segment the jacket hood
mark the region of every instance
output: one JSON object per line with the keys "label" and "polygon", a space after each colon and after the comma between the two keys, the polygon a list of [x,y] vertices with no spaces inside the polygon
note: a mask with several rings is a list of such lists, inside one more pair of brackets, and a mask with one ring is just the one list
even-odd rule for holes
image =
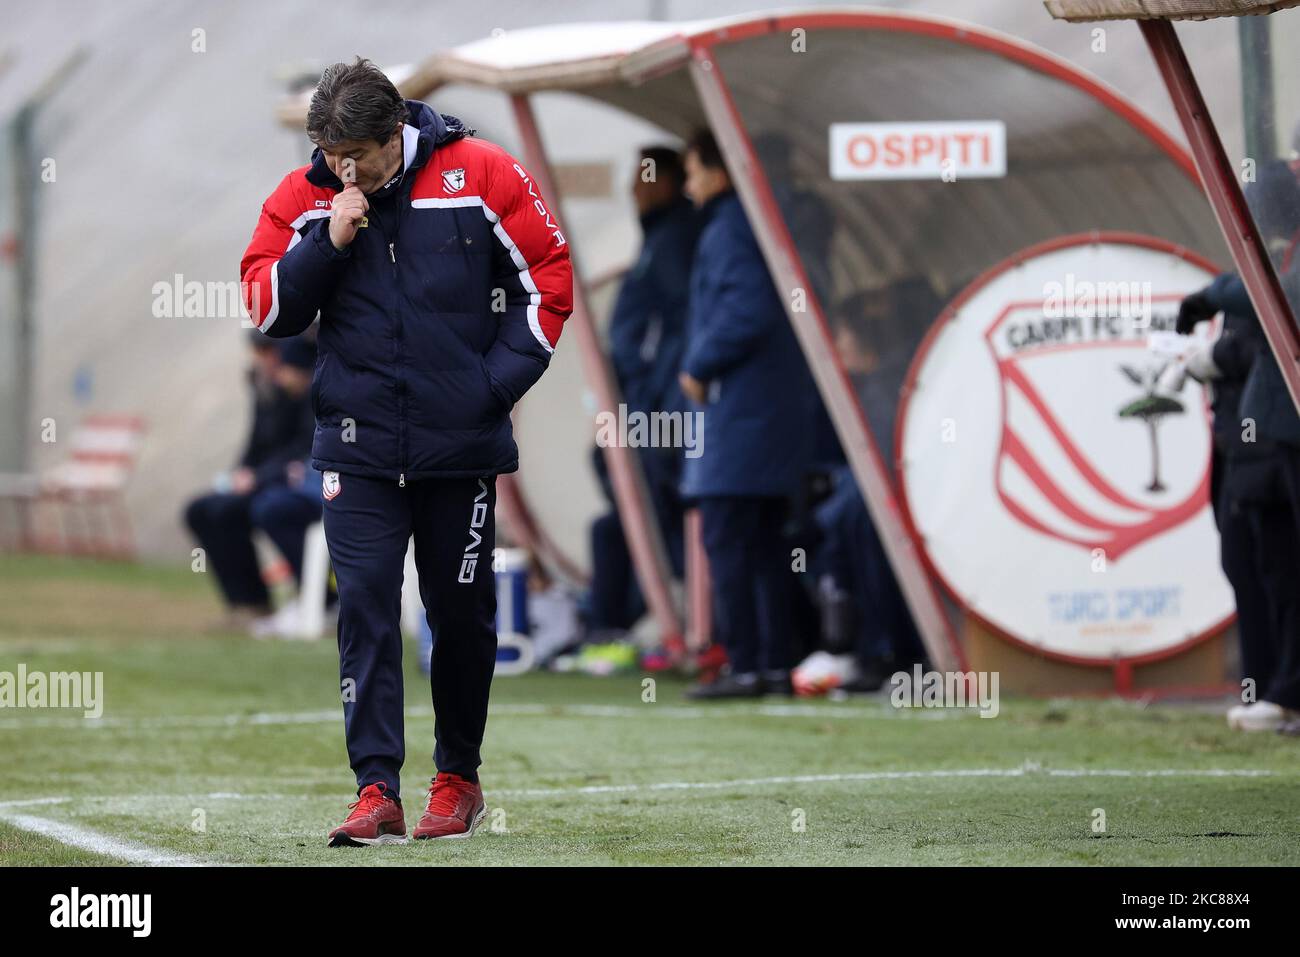
{"label": "jacket hood", "polygon": [[[437,147],[464,137],[473,135],[475,131],[466,127],[458,117],[438,113],[425,103],[415,100],[405,100],[408,112],[407,125],[417,130],[418,134],[415,157],[404,171],[415,170],[422,167]],[[339,190],[343,190],[343,183],[330,170],[325,161],[323,151],[318,147],[313,150],[311,158],[311,168],[306,175],[307,180],[314,185]]]}

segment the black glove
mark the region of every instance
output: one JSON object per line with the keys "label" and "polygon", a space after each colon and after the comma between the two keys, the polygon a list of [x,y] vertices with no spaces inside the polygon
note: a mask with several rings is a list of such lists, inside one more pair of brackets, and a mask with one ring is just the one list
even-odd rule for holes
{"label": "black glove", "polygon": [[1198,323],[1210,319],[1219,311],[1208,299],[1203,290],[1188,296],[1181,302],[1176,322],[1175,331],[1181,335],[1190,335]]}

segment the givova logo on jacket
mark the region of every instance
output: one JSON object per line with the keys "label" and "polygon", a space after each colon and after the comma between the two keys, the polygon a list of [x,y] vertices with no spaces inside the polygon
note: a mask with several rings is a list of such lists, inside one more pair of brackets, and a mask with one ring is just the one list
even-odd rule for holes
{"label": "givova logo on jacket", "polygon": [[1164,651],[1217,628],[1233,611],[1230,591],[1219,569],[1217,535],[1208,501],[1211,434],[1206,394],[1192,381],[1174,393],[1161,387],[1161,374],[1173,359],[1149,348],[1151,334],[1172,331],[1180,299],[1208,283],[1215,270],[1159,240],[1126,236],[1068,237],[1036,247],[985,274],[955,300],[914,360],[897,428],[905,504],[937,574],[960,602],[993,628],[1044,651],[1074,658],[1109,660]]}

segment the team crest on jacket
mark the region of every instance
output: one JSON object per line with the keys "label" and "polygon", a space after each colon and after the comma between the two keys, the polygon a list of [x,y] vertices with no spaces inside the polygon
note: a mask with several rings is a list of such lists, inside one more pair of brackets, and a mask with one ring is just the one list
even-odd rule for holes
{"label": "team crest on jacket", "polygon": [[1127,236],[1067,238],[1032,249],[984,275],[957,299],[914,359],[898,426],[901,478],[908,511],[939,575],[964,604],[1000,630],[1050,652],[1103,659],[1156,652],[1214,628],[1231,614],[1231,597],[1217,565],[1218,545],[1208,499],[1212,437],[1206,392],[1191,379],[1177,387],[1164,374],[1177,357],[1153,347],[1172,333],[1180,300],[1213,279],[1213,271],[1159,240]]}
{"label": "team crest on jacket", "polygon": [[336,471],[326,471],[322,473],[322,488],[324,500],[331,501],[341,493],[341,482],[339,473]]}
{"label": "team crest on jacket", "polygon": [[459,192],[465,185],[465,168],[458,168],[456,169],[443,171],[442,176],[444,187],[444,191],[451,193]]}

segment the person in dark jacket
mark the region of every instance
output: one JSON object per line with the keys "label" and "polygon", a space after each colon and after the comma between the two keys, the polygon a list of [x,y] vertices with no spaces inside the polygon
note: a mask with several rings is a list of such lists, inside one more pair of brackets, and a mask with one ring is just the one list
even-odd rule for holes
{"label": "person in dark jacket", "polygon": [[699,232],[699,218],[683,191],[685,174],[679,152],[667,147],[653,147],[643,150],[632,190],[643,235],[641,251],[622,282],[612,311],[609,329],[610,355],[622,396],[630,411],[680,410],[685,406],[677,378],[685,343],[690,271]]}
{"label": "person in dark jacket", "polygon": [[704,547],[709,561],[716,632],[727,653],[731,668],[713,683],[696,687],[691,694],[698,698],[753,697],[769,691],[790,694],[791,590],[795,585],[791,554],[782,532],[789,499],[797,490],[810,460],[815,389],[785,311],[782,294],[776,289],[712,135],[705,131],[692,140],[686,154],[687,189],[704,222],[691,275],[687,347],[680,379],[684,393],[704,415],[700,454],[685,461],[682,490],[700,509]]}
{"label": "person in dark jacket", "polygon": [[415,838],[470,836],[486,812],[477,772],[496,654],[493,562],[495,477],[519,465],[509,411],[545,371],[571,308],[572,278],[567,240],[534,179],[511,155],[422,103],[403,100],[389,79],[368,60],[326,68],[311,100],[305,129],[316,147],[311,164],[288,174],[266,202],[241,266],[250,311],[261,330],[272,336],[296,336],[320,314],[319,353],[312,393],[317,423],[311,465],[322,473],[325,531],[339,589],[338,633],[346,739],[360,797],[346,821],[328,835],[331,847],[406,841],[399,777],[405,754],[399,606],[405,553],[413,536],[421,593],[433,637],[430,673],[437,771]]}
{"label": "person in dark jacket", "polygon": [[[609,350],[620,392],[629,413],[685,413],[686,405],[677,378],[685,345],[689,274],[698,236],[698,217],[683,192],[684,174],[679,153],[665,146],[643,149],[632,189],[644,237],[640,253],[621,284],[609,322]],[[588,633],[598,640],[617,639],[641,617],[646,607],[634,571],[602,455],[597,449],[593,464],[611,510],[594,521],[591,528],[592,576],[586,611]],[[679,488],[684,451],[680,448],[647,447],[637,449],[651,502],[674,572],[680,576],[683,566],[683,509]]]}
{"label": "person in dark jacket", "polygon": [[831,249],[837,225],[831,206],[817,190],[802,184],[791,150],[792,138],[800,134],[792,131],[775,131],[756,135],[753,146],[762,164],[778,208],[794,243],[798,249],[812,289],[819,302],[826,304],[832,301],[831,264],[833,259]]}
{"label": "person in dark jacket", "polygon": [[1187,359],[1188,373],[1211,388],[1213,450],[1211,461],[1211,503],[1220,536],[1221,566],[1234,591],[1242,674],[1264,689],[1270,684],[1276,662],[1274,624],[1264,570],[1268,560],[1262,537],[1267,530],[1262,503],[1250,491],[1258,476],[1266,475],[1276,467],[1274,450],[1242,439],[1250,433],[1243,429],[1239,400],[1260,348],[1266,348],[1243,285],[1234,273],[1222,274],[1207,288],[1186,298],[1181,305],[1176,331],[1189,336],[1197,324],[1222,311],[1224,318],[1219,338],[1195,343]]}
{"label": "person in dark jacket", "polygon": [[183,518],[204,551],[207,564],[211,566],[229,611],[221,624],[223,630],[244,630],[271,613],[269,593],[263,580],[251,536],[256,527],[267,532],[299,578],[302,566],[302,537],[307,526],[320,515],[304,516],[302,508],[284,498],[291,465],[309,453],[315,428],[307,385],[295,389],[294,366],[313,367],[316,353],[309,343],[279,344],[255,331],[251,343],[254,359],[248,375],[254,398],[251,431],[237,468],[219,477],[214,490],[188,503]]}
{"label": "person in dark jacket", "polygon": [[[841,688],[847,691],[875,692],[897,671],[924,659],[923,646],[864,499],[837,441],[838,466],[830,473],[831,491],[814,512],[820,539],[815,565],[821,576],[819,586],[824,602],[824,637],[840,651],[852,650],[856,660],[857,676]],[[834,313],[835,345],[882,456],[892,462],[896,412],[914,345],[906,330],[939,313],[940,304],[925,280],[908,279],[887,288],[858,293],[844,299]],[[827,635],[827,627],[844,633]]]}
{"label": "person in dark jacket", "polygon": [[[1253,693],[1243,692],[1244,703],[1229,710],[1228,721],[1235,728],[1251,731],[1273,730],[1300,717],[1300,591],[1295,586],[1295,569],[1300,566],[1300,419],[1240,276],[1228,272],[1181,303],[1176,331],[1188,335],[1197,324],[1222,311],[1225,325],[1217,341],[1194,352],[1188,363],[1190,373],[1213,384],[1215,457],[1212,463],[1212,497],[1221,536],[1222,565],[1235,593],[1243,677],[1250,680]],[[1284,162],[1264,164],[1246,193],[1262,234],[1274,247],[1284,285],[1297,283],[1294,255],[1300,231],[1300,187]]]}

